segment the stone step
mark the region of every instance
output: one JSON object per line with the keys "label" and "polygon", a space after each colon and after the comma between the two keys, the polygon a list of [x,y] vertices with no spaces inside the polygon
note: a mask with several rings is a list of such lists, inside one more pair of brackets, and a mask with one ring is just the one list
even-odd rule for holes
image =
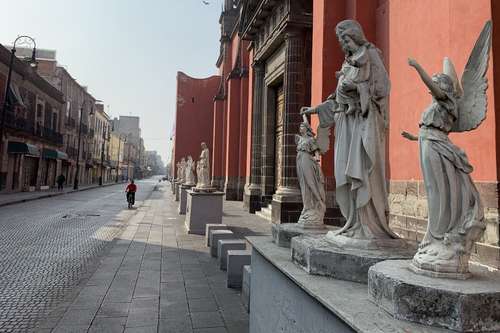
{"label": "stone step", "polygon": [[239,289],[242,287],[243,279],[243,266],[251,264],[251,252],[247,250],[229,250],[227,256],[227,288],[234,288]]}
{"label": "stone step", "polygon": [[230,250],[245,250],[246,248],[246,241],[241,239],[223,239],[218,241],[219,242],[218,247],[218,255],[217,255],[219,267],[222,271],[227,269],[227,252]]}
{"label": "stone step", "polygon": [[255,214],[260,217],[271,222],[272,218],[272,207],[273,206],[269,205],[266,207],[262,207],[262,209],[261,210],[256,212]]}
{"label": "stone step", "polygon": [[243,304],[247,311],[248,312],[249,312],[250,306],[250,300],[251,278],[251,266],[246,264],[243,268],[242,290],[241,295]]}
{"label": "stone step", "polygon": [[218,241],[224,239],[234,239],[235,237],[233,232],[229,230],[212,230],[210,236],[210,248],[211,256],[213,257],[217,257],[218,253]]}
{"label": "stone step", "polygon": [[205,236],[205,242],[207,247],[210,247],[210,235],[211,231],[216,230],[228,230],[228,228],[226,224],[208,224],[206,225]]}

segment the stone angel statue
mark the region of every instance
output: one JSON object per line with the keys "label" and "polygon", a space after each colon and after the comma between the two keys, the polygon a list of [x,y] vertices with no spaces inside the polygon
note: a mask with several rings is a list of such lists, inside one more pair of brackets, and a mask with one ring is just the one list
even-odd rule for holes
{"label": "stone angel statue", "polygon": [[204,141],[201,144],[201,149],[202,149],[199,160],[196,167],[197,171],[198,178],[198,182],[195,189],[202,190],[207,190],[212,189],[210,182],[210,169],[209,150],[207,145]]}
{"label": "stone angel statue", "polygon": [[187,165],[186,161],[184,157],[182,157],[180,163],[180,164],[179,183],[184,184],[186,180],[185,173],[186,169],[186,165]]}
{"label": "stone angel statue", "polygon": [[328,145],[322,150],[316,139],[311,127],[305,114],[299,128],[300,135],[295,135],[295,142],[297,146],[296,166],[303,204],[303,208],[298,221],[299,225],[305,228],[319,228],[324,227],[323,221],[326,209],[326,199],[324,177],[319,162],[320,158],[320,154],[326,152]]}
{"label": "stone angel statue", "polygon": [[185,171],[185,185],[192,186],[194,186],[196,183],[194,171],[195,167],[195,163],[192,157],[192,156],[189,155],[187,159]]}
{"label": "stone angel statue", "polygon": [[177,176],[176,180],[180,180],[182,178],[182,174],[181,163],[179,162],[176,163],[177,171]]}
{"label": "stone angel statue", "polygon": [[423,113],[419,124],[420,128],[418,137],[406,132],[401,133],[405,138],[419,141],[420,158],[429,209],[427,230],[410,267],[418,273],[436,276],[455,278],[466,278],[470,275],[468,265],[471,251],[474,244],[483,234],[485,227],[483,206],[478,192],[470,176],[473,169],[463,150],[453,144],[448,137],[448,133],[469,131],[478,127],[486,117],[487,105],[487,71],[491,41],[492,26],[489,20],[485,25],[474,47],[467,63],[460,84],[452,62],[449,58],[444,59],[443,73],[436,74],[430,77],[414,59],[409,59],[409,65],[415,69],[432,95],[432,102]]}

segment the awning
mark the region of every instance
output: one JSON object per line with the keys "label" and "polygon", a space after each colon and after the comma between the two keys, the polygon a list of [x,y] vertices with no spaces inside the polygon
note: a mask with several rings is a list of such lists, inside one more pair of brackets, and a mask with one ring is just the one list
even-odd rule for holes
{"label": "awning", "polygon": [[42,157],[48,159],[55,159],[66,160],[68,159],[68,155],[65,153],[58,150],[54,150],[46,148],[45,147],[42,151]]}
{"label": "awning", "polygon": [[40,157],[40,152],[39,148],[33,145],[21,142],[12,141],[8,141],[8,153],[15,154],[24,154],[38,157],[39,155]]}

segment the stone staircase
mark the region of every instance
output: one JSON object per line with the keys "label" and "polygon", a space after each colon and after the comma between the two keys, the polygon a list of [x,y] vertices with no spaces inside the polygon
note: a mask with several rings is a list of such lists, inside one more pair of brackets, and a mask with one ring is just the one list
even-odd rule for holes
{"label": "stone staircase", "polygon": [[272,221],[272,208],[271,204],[266,205],[268,206],[263,206],[260,211],[256,211],[256,215],[270,222]]}

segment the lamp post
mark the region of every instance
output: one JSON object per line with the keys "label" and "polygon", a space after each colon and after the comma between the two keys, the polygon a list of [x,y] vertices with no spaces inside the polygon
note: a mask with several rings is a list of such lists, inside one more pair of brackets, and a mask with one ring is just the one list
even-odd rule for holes
{"label": "lamp post", "polygon": [[[85,99],[82,103],[80,110],[80,119],[78,135],[78,144],[77,151],[76,166],[76,170],[74,180],[73,190],[77,190],[79,185],[79,159],[80,155],[81,137],[83,118],[83,112],[86,100]],[[89,111],[89,115],[93,115],[93,110]]]}
{"label": "lamp post", "polygon": [[[36,42],[32,37],[23,35],[17,37],[14,42],[11,51],[8,73],[4,96],[4,102],[2,108],[2,113],[0,119],[0,153],[1,151],[0,160],[0,174],[2,167],[4,142],[3,138],[4,134],[5,120],[7,109],[11,107],[9,97],[11,81],[13,65],[16,51],[16,43],[21,42],[27,44],[33,44],[32,56],[30,60],[30,67],[35,68],[37,64],[36,61]],[[0,179],[0,191],[2,187],[1,182],[1,176]]]}

